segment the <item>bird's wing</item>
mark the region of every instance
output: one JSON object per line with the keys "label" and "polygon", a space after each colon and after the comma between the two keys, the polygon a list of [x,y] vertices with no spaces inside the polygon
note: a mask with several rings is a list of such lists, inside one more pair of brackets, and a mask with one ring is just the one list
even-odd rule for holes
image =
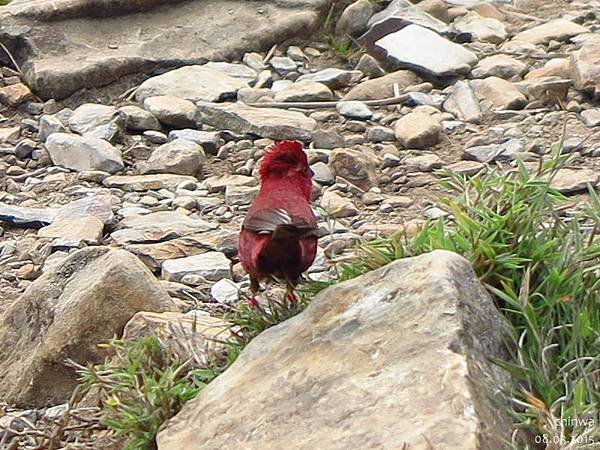
{"label": "bird's wing", "polygon": [[258,234],[272,234],[271,239],[276,239],[288,237],[293,235],[302,238],[310,236],[316,236],[317,229],[315,225],[310,223],[301,217],[291,214],[284,209],[280,208],[270,208],[268,209],[263,209],[247,215],[242,226],[243,228]]}

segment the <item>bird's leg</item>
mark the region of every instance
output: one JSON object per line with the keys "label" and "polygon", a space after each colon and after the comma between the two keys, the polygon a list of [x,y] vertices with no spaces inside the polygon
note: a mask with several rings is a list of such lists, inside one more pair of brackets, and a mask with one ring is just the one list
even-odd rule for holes
{"label": "bird's leg", "polygon": [[286,280],[286,291],[285,298],[287,298],[292,305],[295,305],[298,301],[297,297],[294,292],[294,287],[292,283],[288,280]]}
{"label": "bird's leg", "polygon": [[251,276],[250,277],[250,288],[252,295],[248,301],[249,305],[253,308],[255,308],[259,307],[259,304],[256,295],[259,289],[259,284],[257,279]]}

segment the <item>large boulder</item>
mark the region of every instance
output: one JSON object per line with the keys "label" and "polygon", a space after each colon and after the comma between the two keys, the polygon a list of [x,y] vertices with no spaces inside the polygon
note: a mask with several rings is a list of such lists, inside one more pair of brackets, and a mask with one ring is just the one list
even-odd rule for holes
{"label": "large boulder", "polygon": [[74,253],[32,283],[19,300],[14,303],[0,318],[0,398],[12,404],[39,407],[58,404],[67,401],[77,383],[76,373],[65,365],[65,359],[70,358],[80,363],[98,363],[107,355],[97,345],[121,334],[126,324],[137,311],[150,311],[159,312],[176,310],[176,306],[148,269],[132,254],[124,250],[114,250],[107,247],[89,247]]}
{"label": "large boulder", "polygon": [[158,450],[299,448],[327,450],[333,449],[402,448],[404,442],[412,450],[437,448],[470,450],[504,448],[511,435],[511,421],[491,398],[508,380],[507,374],[489,359],[504,357],[505,322],[466,260],[450,251],[437,251],[417,257],[400,260],[353,280],[331,287],[317,296],[303,313],[264,332],[249,344],[230,368],[216,379],[164,427],[157,437]]}
{"label": "large boulder", "polygon": [[42,98],[64,98],[80,89],[107,85],[130,74],[149,73],[161,69],[201,63],[210,60],[228,60],[241,57],[244,51],[262,51],[293,36],[304,35],[319,23],[332,0],[270,1],[223,0],[208,3],[204,0],[22,0],[0,8],[0,42],[7,46],[23,70],[25,82]]}

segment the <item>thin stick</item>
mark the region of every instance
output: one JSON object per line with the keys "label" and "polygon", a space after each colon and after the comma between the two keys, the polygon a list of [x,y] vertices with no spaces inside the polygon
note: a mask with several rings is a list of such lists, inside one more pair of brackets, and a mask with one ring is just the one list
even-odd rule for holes
{"label": "thin stick", "polygon": [[[289,102],[257,103],[248,103],[245,105],[260,108],[270,108],[293,109],[291,108],[308,109],[336,108],[339,103],[345,102],[344,100],[325,102]],[[368,106],[379,106],[392,105],[404,103],[410,100],[410,96],[406,94],[396,97],[374,100],[364,100],[361,102]]]}
{"label": "thin stick", "polygon": [[262,62],[266,65],[269,61],[273,55],[277,48],[277,44],[274,44],[265,56]]}
{"label": "thin stick", "polygon": [[10,52],[5,45],[1,42],[0,41],[0,46],[8,56],[9,58],[12,62],[19,74],[22,76],[22,72],[20,67]]}

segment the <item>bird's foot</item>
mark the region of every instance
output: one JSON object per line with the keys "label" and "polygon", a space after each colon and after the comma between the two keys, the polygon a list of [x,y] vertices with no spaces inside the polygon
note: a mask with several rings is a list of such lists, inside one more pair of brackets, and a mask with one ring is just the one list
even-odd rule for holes
{"label": "bird's foot", "polygon": [[297,297],[293,291],[289,291],[286,295],[289,301],[292,305],[295,305],[298,301]]}

